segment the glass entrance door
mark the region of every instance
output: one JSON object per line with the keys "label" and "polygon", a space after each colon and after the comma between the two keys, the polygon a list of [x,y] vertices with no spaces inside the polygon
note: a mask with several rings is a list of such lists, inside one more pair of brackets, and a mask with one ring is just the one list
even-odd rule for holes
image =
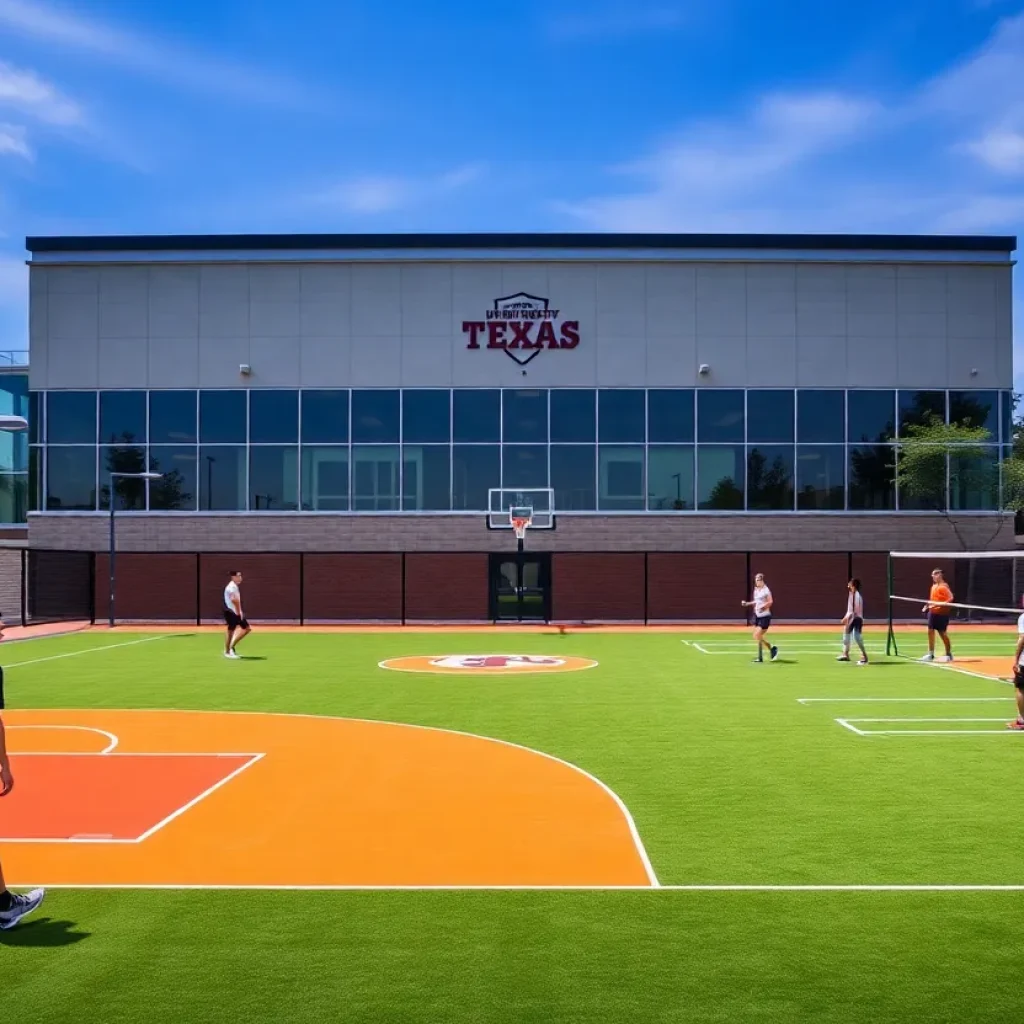
{"label": "glass entrance door", "polygon": [[546,621],[550,619],[551,578],[550,553],[525,553],[520,555],[512,554],[491,554],[490,563],[491,618],[497,621]]}

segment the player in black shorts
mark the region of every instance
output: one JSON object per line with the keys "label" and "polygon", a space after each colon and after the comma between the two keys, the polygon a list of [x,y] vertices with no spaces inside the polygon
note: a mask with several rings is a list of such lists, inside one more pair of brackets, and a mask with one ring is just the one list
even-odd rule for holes
{"label": "player in black shorts", "polygon": [[[14,927],[22,918],[39,907],[45,896],[45,890],[37,889],[24,895],[17,895],[8,890],[3,876],[2,865],[0,865],[0,930],[7,930]],[[14,781],[6,746],[6,737],[2,717],[0,715],[0,798],[5,796],[13,789]],[[4,709],[3,672],[0,667],[0,711]],[[2,639],[3,624],[0,622],[0,639]]]}
{"label": "player in black shorts", "polygon": [[251,632],[251,628],[243,613],[240,592],[240,587],[243,577],[241,571],[233,571],[224,592],[224,617],[226,625],[226,633],[224,657],[235,660],[239,658],[234,649],[240,641]]}

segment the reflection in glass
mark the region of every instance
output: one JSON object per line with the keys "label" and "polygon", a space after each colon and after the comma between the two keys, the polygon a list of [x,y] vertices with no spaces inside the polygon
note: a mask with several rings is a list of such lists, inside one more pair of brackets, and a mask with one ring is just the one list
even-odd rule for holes
{"label": "reflection in glass", "polygon": [[398,446],[378,445],[354,445],[352,451],[353,511],[395,511],[399,510],[400,486],[400,451]]}
{"label": "reflection in glass", "polygon": [[377,390],[353,390],[352,395],[352,442],[376,443],[380,442],[397,443],[399,439],[399,390],[379,389]]}
{"label": "reflection in glass", "polygon": [[250,391],[249,422],[249,439],[251,443],[297,444],[298,440],[298,392],[293,390],[262,389]]}
{"label": "reflection in glass", "polygon": [[41,443],[44,437],[43,414],[45,404],[42,392],[32,391],[29,396],[29,406],[27,415],[29,423],[29,444]]}
{"label": "reflection in glass", "polygon": [[846,396],[843,390],[829,390],[799,389],[797,393],[797,440],[804,443],[836,443],[841,444],[845,442]]}
{"label": "reflection in glass", "polygon": [[101,443],[117,444],[146,443],[146,393],[142,391],[101,391],[99,396],[100,410],[100,423],[99,438]]}
{"label": "reflection in glass", "polygon": [[199,509],[209,511],[242,511],[246,509],[247,489],[246,450],[244,446],[225,446],[202,446],[199,450]]}
{"label": "reflection in glass", "polygon": [[901,436],[907,436],[907,428],[913,426],[926,426],[935,422],[946,423],[946,395],[944,391],[911,391],[901,390],[898,395],[899,411],[899,428]]}
{"label": "reflection in glass", "polygon": [[402,392],[402,428],[403,440],[408,443],[422,444],[427,443],[448,443],[451,432],[451,392],[446,389],[407,389]]}
{"label": "reflection in glass", "polygon": [[298,445],[261,445],[250,447],[249,490],[249,508],[253,511],[295,511],[298,506]]}
{"label": "reflection in glass", "polygon": [[[948,447],[944,445],[932,445],[918,444],[913,446],[914,473],[897,484],[897,507],[902,511],[931,511],[947,509],[948,479]],[[905,456],[897,446],[896,454],[897,466]]]}
{"label": "reflection in glass", "polygon": [[0,524],[21,524],[26,521],[28,508],[28,477],[26,473],[0,475]]}
{"label": "reflection in glass", "polygon": [[149,393],[149,440],[151,444],[172,444],[179,445],[197,442],[197,392],[193,390],[179,390],[155,391]]}
{"label": "reflection in glass", "polygon": [[698,507],[703,510],[735,511],[744,509],[745,463],[745,451],[743,446],[705,445],[698,447],[698,461],[697,481]]}
{"label": "reflection in glass", "polygon": [[502,487],[506,489],[521,488],[546,488],[548,484],[548,447],[544,445],[507,445],[502,446]]}
{"label": "reflection in glass", "polygon": [[200,392],[200,442],[210,444],[244,444],[246,440],[247,422],[247,392],[243,390],[205,390]]}
{"label": "reflection in glass", "polygon": [[562,443],[593,443],[596,439],[596,395],[593,389],[579,389],[555,389],[550,392],[551,420],[551,441]]}
{"label": "reflection in glass", "polygon": [[648,442],[653,443],[692,443],[694,439],[695,418],[694,391],[690,389],[650,389],[648,393]]}
{"label": "reflection in glass", "polygon": [[695,451],[693,445],[677,446],[651,446],[648,451],[648,508],[652,511],[671,511],[690,510],[694,508],[694,485]]}
{"label": "reflection in glass", "polygon": [[347,446],[304,445],[301,450],[302,506],[304,510],[320,512],[349,511],[349,454]]}
{"label": "reflection in glass", "polygon": [[498,443],[501,435],[501,392],[496,389],[456,389],[453,393],[453,420],[454,442],[459,443]]}
{"label": "reflection in glass", "polygon": [[142,511],[146,510],[146,480],[134,478],[111,478],[111,473],[140,474],[147,471],[146,447],[142,446],[121,445],[117,446],[100,446],[99,451],[99,475],[100,479],[99,508],[107,511],[110,507],[111,483],[115,498],[115,510]]}
{"label": "reflection in glass", "polygon": [[747,439],[749,443],[767,444],[792,442],[794,438],[794,392],[789,389],[754,389],[747,392]]}
{"label": "reflection in glass", "polygon": [[605,511],[627,511],[644,510],[646,503],[645,458],[643,445],[628,446],[624,445],[600,445],[598,453],[598,509]]}
{"label": "reflection in glass", "polygon": [[197,509],[198,495],[197,450],[195,446],[151,446],[149,450],[149,467],[151,471],[161,473],[162,479],[151,481],[149,487],[149,506],[151,510],[168,511],[193,511]]}
{"label": "reflection in glass", "polygon": [[952,452],[949,459],[950,479],[950,505],[952,509],[964,511],[991,511],[999,509],[999,448],[995,446],[987,447],[982,452],[962,455]]}
{"label": "reflection in glass", "polygon": [[28,498],[28,511],[39,511],[44,507],[43,494],[43,448],[32,446],[29,451]]}
{"label": "reflection in glass", "polygon": [[501,487],[501,467],[500,448],[496,445],[455,445],[453,449],[453,509],[460,511],[488,512],[488,489]]}
{"label": "reflection in glass", "polygon": [[799,445],[797,449],[796,473],[797,479],[797,506],[799,510],[814,511],[829,511],[842,510],[845,505],[845,448],[839,445]]}
{"label": "reflection in glass", "polygon": [[644,389],[600,389],[598,393],[598,438],[601,443],[643,443],[646,438],[645,418],[646,414],[646,397]]}
{"label": "reflection in glass", "polygon": [[895,430],[895,392],[890,390],[851,390],[847,392],[848,414],[848,442],[853,443],[884,441],[893,438]]}
{"label": "reflection in glass", "polygon": [[96,509],[96,470],[97,450],[94,445],[69,447],[48,447],[46,458],[46,510],[51,511],[91,511]]}
{"label": "reflection in glass", "polygon": [[311,390],[301,392],[301,439],[304,444],[312,443],[318,444],[347,443],[349,438],[349,392],[345,390]]}
{"label": "reflection in glass", "polygon": [[894,480],[895,448],[889,445],[853,446],[849,450],[849,471],[848,506],[851,511],[870,510],[891,510],[895,508],[895,491]]}
{"label": "reflection in glass", "polygon": [[551,486],[555,492],[554,500],[556,509],[564,511],[593,511],[597,508],[596,497],[596,448],[592,443],[571,445],[553,445],[551,449]]}
{"label": "reflection in glass", "polygon": [[999,393],[995,391],[950,391],[949,396],[949,423],[983,428],[988,431],[993,442],[998,441],[999,421]]}
{"label": "reflection in glass", "polygon": [[748,509],[759,511],[791,511],[794,507],[793,473],[794,449],[792,445],[779,446],[761,445],[748,448],[746,493]]}
{"label": "reflection in glass", "polygon": [[745,399],[743,390],[719,389],[698,390],[697,397],[698,421],[698,440],[702,442],[742,443],[744,439],[744,415]]}
{"label": "reflection in glass", "polygon": [[509,444],[545,443],[548,439],[548,392],[542,389],[506,390],[502,392],[503,442]]}
{"label": "reflection in glass", "polygon": [[449,446],[445,445],[404,445],[402,449],[403,463],[403,510],[446,511],[450,509],[451,466]]}
{"label": "reflection in glass", "polygon": [[97,395],[95,391],[52,391],[47,393],[47,439],[49,444],[95,444],[97,440],[97,430],[96,411]]}

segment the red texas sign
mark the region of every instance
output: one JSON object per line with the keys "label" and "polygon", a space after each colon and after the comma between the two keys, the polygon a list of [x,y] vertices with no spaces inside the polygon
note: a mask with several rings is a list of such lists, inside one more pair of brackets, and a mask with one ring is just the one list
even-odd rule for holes
{"label": "red texas sign", "polygon": [[521,292],[494,300],[494,308],[486,311],[484,321],[463,321],[462,332],[468,336],[467,349],[499,349],[520,365],[526,365],[544,349],[573,349],[580,343],[579,321],[559,321],[560,310],[550,308],[547,299]]}

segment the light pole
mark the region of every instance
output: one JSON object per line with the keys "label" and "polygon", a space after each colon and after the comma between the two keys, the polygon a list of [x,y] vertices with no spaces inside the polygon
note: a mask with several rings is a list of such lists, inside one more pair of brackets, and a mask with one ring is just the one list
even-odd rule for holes
{"label": "light pole", "polygon": [[120,479],[156,480],[161,479],[163,474],[154,472],[139,472],[135,473],[121,472],[110,472],[110,479],[109,554],[109,589],[108,624],[110,628],[114,628],[115,612],[115,514],[116,506],[114,480]]}

